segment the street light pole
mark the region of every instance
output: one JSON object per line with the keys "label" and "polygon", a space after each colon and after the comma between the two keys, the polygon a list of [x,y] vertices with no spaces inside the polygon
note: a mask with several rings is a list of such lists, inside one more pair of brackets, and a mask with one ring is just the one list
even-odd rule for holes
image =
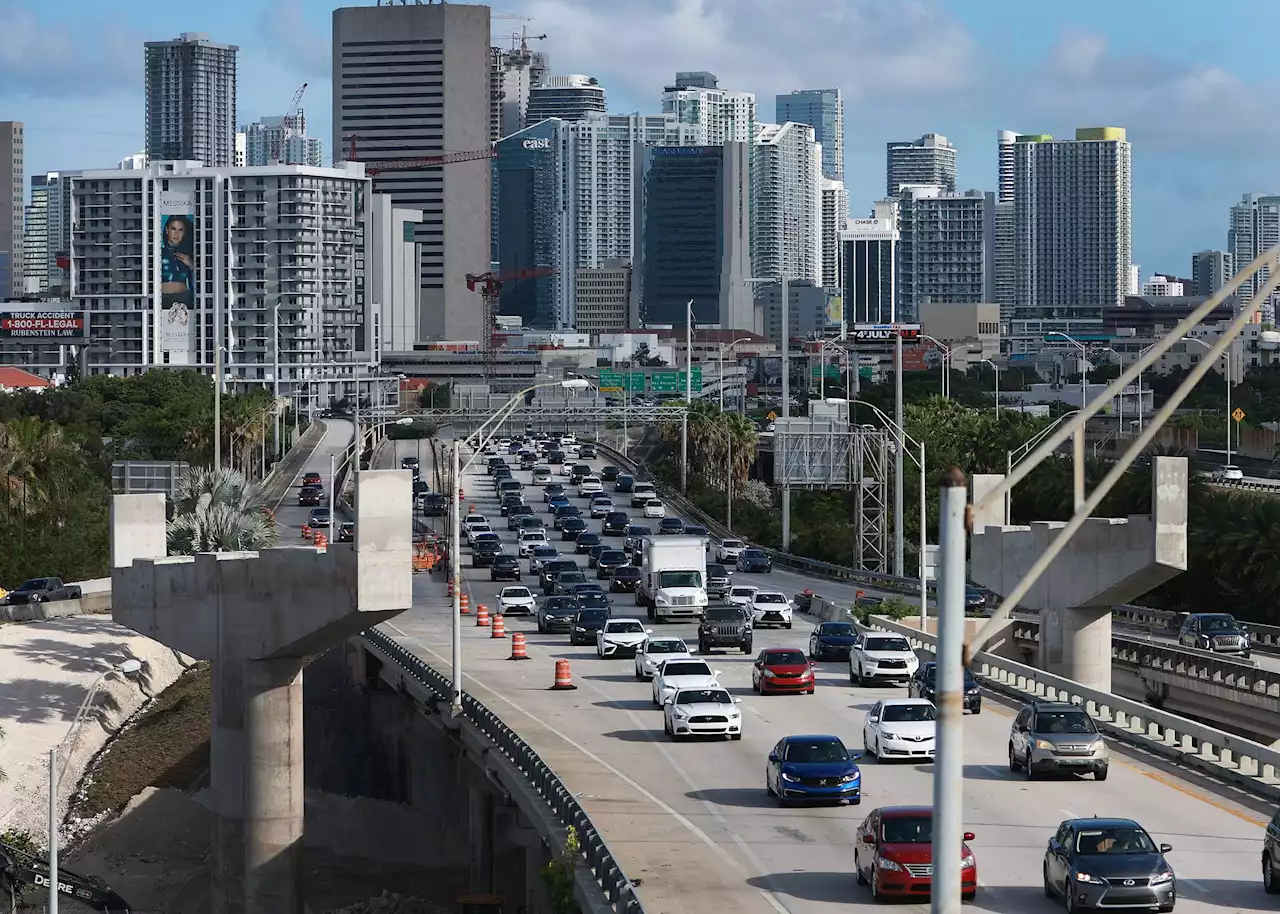
{"label": "street light pole", "polygon": [[904,517],[904,458],[905,442],[903,436],[904,413],[903,392],[903,349],[901,332],[895,330],[895,420],[897,432],[897,446],[895,450],[895,492],[894,515],[895,536],[894,549],[894,574],[899,577],[903,577],[905,568],[903,523]]}
{"label": "street light pole", "polygon": [[48,845],[49,891],[47,909],[50,914],[58,914],[58,885],[59,881],[58,870],[58,851],[59,847],[58,816],[57,747],[49,749],[48,764],[49,786],[48,819]]}
{"label": "street light pole", "polygon": [[688,411],[692,403],[692,346],[693,298],[686,303],[686,407],[682,419],[681,452],[681,488],[682,494],[687,494],[688,446]]}

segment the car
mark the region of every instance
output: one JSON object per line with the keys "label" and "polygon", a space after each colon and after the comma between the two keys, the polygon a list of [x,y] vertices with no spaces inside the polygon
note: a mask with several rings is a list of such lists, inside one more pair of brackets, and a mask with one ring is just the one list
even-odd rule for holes
{"label": "car", "polygon": [[988,592],[974,585],[966,585],[964,596],[965,613],[975,615],[985,613],[988,607]]}
{"label": "car", "polygon": [[605,465],[602,469],[600,474],[602,482],[613,483],[617,480],[621,473],[618,467],[611,465]]}
{"label": "car", "polygon": [[791,629],[793,622],[793,610],[789,600],[782,592],[759,590],[753,595],[749,608],[754,627],[775,626]]}
{"label": "car", "polygon": [[500,505],[500,512],[502,516],[509,516],[511,510],[515,507],[525,505],[523,494],[519,491],[513,490],[505,491],[501,496]]}
{"label": "car", "polygon": [[640,568],[629,564],[617,568],[610,579],[609,589],[611,593],[633,592],[641,577]]}
{"label": "car", "polygon": [[1043,701],[1026,704],[1018,713],[1011,728],[1008,747],[1010,772],[1022,771],[1029,781],[1044,773],[1092,773],[1096,781],[1106,780],[1109,769],[1109,747],[1093,720],[1083,708],[1072,703]]}
{"label": "car", "polygon": [[517,522],[517,535],[525,531],[534,530],[541,530],[545,533],[546,527],[546,523],[545,519],[537,515],[521,515]]}
{"label": "car", "polygon": [[504,615],[531,614],[536,611],[536,600],[532,591],[526,585],[504,586],[498,595],[498,611]]}
{"label": "car", "polygon": [[518,530],[520,527],[520,519],[523,517],[533,517],[533,507],[525,504],[520,504],[512,507],[507,514],[508,519],[507,524],[509,530]]}
{"label": "car", "polygon": [[546,590],[552,588],[554,576],[561,572],[578,570],[578,564],[571,559],[557,558],[552,560],[545,562],[539,572],[539,584]]}
{"label": "car", "polygon": [[494,455],[487,458],[486,465],[486,474],[492,476],[499,467],[504,467],[506,466],[504,457]]}
{"label": "car", "polygon": [[1233,465],[1223,465],[1212,471],[1212,478],[1216,481],[1240,481],[1244,479],[1244,473],[1240,467]]}
{"label": "car", "polygon": [[583,459],[595,459],[597,454],[595,446],[591,444],[583,444],[579,446],[578,453],[579,457]]}
{"label": "car", "polygon": [[1193,613],[1186,618],[1179,632],[1178,641],[1181,646],[1215,653],[1235,655],[1247,661],[1251,655],[1251,638],[1249,632],[1229,613]]}
{"label": "car", "polygon": [[354,543],[356,530],[356,526],[354,522],[343,522],[339,527],[337,534],[337,542],[341,543],[345,542],[350,543]]}
{"label": "car", "polygon": [[630,618],[610,618],[596,634],[597,657],[633,657],[644,643],[651,631],[646,629],[638,619]]}
{"label": "car", "polygon": [[[621,473],[614,479],[614,488],[615,492],[626,494],[630,494],[633,490],[635,482],[634,476],[625,473]],[[632,507],[637,507],[633,503]]]}
{"label": "car", "polygon": [[1117,908],[1173,911],[1177,896],[1175,872],[1164,856],[1174,848],[1168,844],[1157,845],[1148,832],[1135,820],[1118,818],[1078,818],[1063,821],[1048,842],[1042,869],[1045,895],[1065,898],[1067,911]]}
{"label": "car", "polygon": [[431,493],[427,492],[422,495],[421,502],[423,514],[430,517],[444,517],[448,512],[449,501],[448,497],[441,493]]}
{"label": "car", "polygon": [[588,547],[586,553],[588,560],[588,568],[597,568],[598,559],[599,555],[608,548],[603,544],[598,542]]}
{"label": "car", "polygon": [[559,528],[562,535],[562,541],[575,541],[578,535],[584,532],[586,528],[586,523],[580,516],[572,515],[561,520]]}
{"label": "car", "polygon": [[755,585],[748,585],[734,584],[729,589],[726,600],[729,604],[735,606],[748,610],[755,595],[761,589]]}
{"label": "car", "polygon": [[611,500],[606,496],[594,496],[589,509],[590,518],[597,519],[605,519],[613,510],[613,506]]}
{"label": "car", "polygon": [[856,763],[860,755],[849,751],[842,741],[835,735],[796,735],[782,738],[769,753],[766,771],[766,792],[783,804],[794,802],[833,802],[859,805],[861,801],[861,771]]}
{"label": "car", "polygon": [[586,478],[592,475],[591,467],[587,464],[583,463],[576,463],[569,469],[570,483],[574,485],[578,485]]}
{"label": "car", "polygon": [[662,515],[656,515],[662,518],[659,523],[657,531],[659,535],[679,535],[683,534],[685,525],[683,520],[677,517],[665,517]]}
{"label": "car", "polygon": [[572,507],[568,495],[561,495],[554,496],[547,502],[548,512],[554,516],[560,509],[565,508]]}
{"label": "car", "polygon": [[325,527],[329,525],[331,518],[330,510],[326,507],[319,507],[311,509],[308,519],[308,524],[312,527]]}
{"label": "car", "polygon": [[553,520],[552,524],[554,528],[559,529],[564,520],[570,517],[581,517],[581,509],[573,505],[562,505],[556,507],[553,512]]}
{"label": "car", "polygon": [[486,539],[474,543],[472,549],[472,567],[491,567],[502,550],[502,545],[499,541]]}
{"label": "car", "polygon": [[536,545],[531,548],[528,553],[529,561],[529,574],[538,574],[542,566],[545,562],[557,559],[559,555],[558,549],[548,543],[543,545]]}
{"label": "car", "polygon": [[602,527],[602,535],[607,536],[623,536],[630,522],[629,516],[625,512],[621,511],[612,510],[605,516]]}
{"label": "car", "polygon": [[771,573],[771,559],[768,553],[758,547],[747,547],[741,551],[736,561],[736,570],[740,572],[753,573]]}
{"label": "car", "polygon": [[635,653],[635,678],[642,681],[651,679],[661,664],[667,660],[682,657],[691,657],[687,645],[682,639],[671,637],[655,637],[649,636]]}
{"label": "car", "polygon": [[712,671],[706,662],[699,659],[671,658],[663,662],[652,677],[652,699],[655,706],[662,707],[681,688],[712,688],[719,687],[719,671]]}
{"label": "car", "polygon": [[563,496],[566,494],[564,485],[557,483],[551,483],[544,486],[543,493],[543,500],[548,503],[554,498],[558,496]]}
{"label": "car", "polygon": [[602,548],[595,561],[597,580],[611,580],[615,572],[620,568],[628,564],[628,558],[622,550],[613,548]]}
{"label": "car", "polygon": [[[906,898],[917,899],[929,896],[932,880],[933,808],[925,806],[892,806],[873,810],[859,826],[855,836],[854,863],[856,880],[859,885],[869,885],[874,900],[879,902]],[[961,898],[967,902],[975,898],[979,883],[975,856],[967,843],[976,838],[972,832],[964,832],[961,847]]]}
{"label": "car", "polygon": [[537,614],[537,629],[539,633],[544,634],[556,632],[571,632],[574,620],[579,610],[577,602],[573,597],[569,596],[556,595],[548,597],[538,609]]}
{"label": "car", "polygon": [[573,594],[573,590],[578,584],[587,583],[585,575],[580,570],[567,570],[556,573],[554,583],[554,592],[558,594]]}
{"label": "car", "polygon": [[578,491],[579,497],[587,497],[603,493],[603,487],[599,478],[593,475],[589,475],[583,477],[578,483]]}
{"label": "car", "polygon": [[551,484],[552,476],[549,467],[538,466],[533,469],[532,481],[534,485],[541,485],[545,486]]}
{"label": "car", "polygon": [[703,612],[699,620],[698,633],[698,650],[700,654],[709,654],[716,648],[740,649],[743,654],[751,653],[753,646],[753,632],[749,617],[743,608],[735,606],[709,606]]}
{"label": "car", "polygon": [[464,531],[474,524],[488,524],[488,520],[484,515],[476,513],[469,513],[461,520],[461,525]]}
{"label": "car", "polygon": [[857,631],[852,623],[836,621],[819,623],[811,633],[808,651],[809,657],[816,661],[832,659],[847,660],[853,644],[857,639]]}
{"label": "car", "polygon": [[[922,664],[909,681],[908,686],[908,696],[927,699],[936,703],[936,663],[928,662]],[[971,671],[965,667],[963,671],[963,709],[976,715],[981,713],[982,699],[980,688]]]}
{"label": "car", "polygon": [[549,546],[549,541],[545,531],[541,529],[520,530],[518,542],[519,557],[530,557],[535,548]]}
{"label": "car", "polygon": [[761,695],[778,692],[803,692],[814,695],[816,682],[812,664],[805,656],[803,651],[795,648],[766,648],[759,653],[752,667],[752,689]]}
{"label": "car", "polygon": [[849,655],[849,682],[864,686],[877,682],[907,682],[919,667],[920,661],[906,638],[897,635],[872,632],[860,635],[851,647]]}
{"label": "car", "polygon": [[465,529],[465,537],[469,545],[474,546],[476,541],[482,536],[487,535],[492,535],[495,539],[497,535],[493,530],[491,526],[487,524],[473,524]]}
{"label": "car", "polygon": [[903,758],[918,758],[933,762],[936,752],[936,708],[929,700],[914,698],[898,698],[878,701],[868,710],[864,720],[863,735],[865,751],[881,761]]}
{"label": "car", "polygon": [[600,538],[598,534],[584,531],[578,534],[575,539],[575,552],[578,554],[586,554],[592,548],[600,545]]}
{"label": "car", "polygon": [[709,599],[721,601],[726,600],[731,585],[732,573],[722,565],[711,563],[706,565],[706,589]]}
{"label": "car", "polygon": [[715,555],[717,562],[724,563],[731,563],[736,564],[738,558],[742,551],[746,548],[746,544],[742,540],[736,539],[727,539],[721,541],[717,547]]}
{"label": "car", "polygon": [[320,473],[315,471],[309,471],[304,473],[301,482],[301,486],[316,485],[322,485],[322,479]]}
{"label": "car", "polygon": [[661,501],[657,499],[649,499],[644,503],[643,510],[643,516],[650,519],[663,518],[665,515],[665,507]]}
{"label": "car", "polygon": [[415,478],[412,485],[412,493],[415,498],[424,498],[430,494],[430,487],[426,481]]}
{"label": "car", "polygon": [[1268,894],[1280,894],[1280,808],[1273,815],[1266,829],[1262,854],[1262,879],[1264,891]]}
{"label": "car", "polygon": [[566,456],[565,452],[558,448],[550,448],[545,455],[549,465],[559,465],[563,466],[565,462]]}
{"label": "car", "polygon": [[597,634],[610,619],[610,610],[606,608],[598,608],[584,609],[580,608],[574,619],[572,628],[570,632],[570,644],[574,645],[591,643],[595,639]]}
{"label": "car", "polygon": [[494,556],[490,569],[490,581],[509,580],[519,581],[521,577],[521,571],[518,558],[504,552]]}
{"label": "car", "polygon": [[675,740],[688,737],[703,736],[726,736],[732,740],[740,740],[742,736],[742,714],[737,706],[740,700],[733,698],[727,690],[721,687],[680,688],[664,704],[664,732]]}
{"label": "car", "polygon": [[645,506],[648,501],[657,498],[656,488],[653,483],[634,481],[629,491],[632,508],[640,508]]}
{"label": "car", "polygon": [[298,500],[298,506],[319,506],[325,497],[325,493],[319,484],[303,486],[299,491]]}
{"label": "car", "polygon": [[644,538],[652,535],[652,529],[649,525],[641,524],[629,524],[625,529],[624,550],[634,556],[639,552]]}
{"label": "car", "polygon": [[596,608],[609,609],[611,602],[608,597],[602,592],[580,592],[575,589],[574,596],[578,601],[581,609]]}

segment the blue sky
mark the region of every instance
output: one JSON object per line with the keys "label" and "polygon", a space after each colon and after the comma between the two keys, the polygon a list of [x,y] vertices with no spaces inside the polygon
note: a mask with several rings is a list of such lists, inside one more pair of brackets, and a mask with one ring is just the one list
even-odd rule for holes
{"label": "blue sky", "polygon": [[[1038,0],[539,0],[501,0],[494,23],[495,43],[527,23],[531,32],[546,34],[554,72],[596,75],[609,90],[610,110],[654,112],[663,83],[680,68],[717,72],[723,86],[757,92],[761,119],[773,118],[773,95],[796,88],[838,86],[846,93],[847,177],[853,209],[860,214],[883,192],[883,143],[939,131],[959,147],[960,186],[992,189],[995,176],[995,131],[1000,128],[1067,135],[1078,125],[1124,125],[1134,146],[1134,250],[1144,276],[1156,270],[1186,275],[1191,251],[1225,245],[1227,209],[1245,191],[1280,191],[1274,150],[1280,125],[1272,115],[1278,86],[1268,42],[1241,39],[1277,34],[1280,6],[1275,0],[1218,0],[1211,9],[1188,0],[1081,0],[1059,5]],[[142,146],[142,43],[196,30],[240,47],[240,120],[281,113],[300,83],[310,83],[305,103],[312,133],[329,141],[329,3],[324,0],[235,0],[189,5],[158,0],[0,0],[0,118],[27,122],[28,172],[109,165]]]}

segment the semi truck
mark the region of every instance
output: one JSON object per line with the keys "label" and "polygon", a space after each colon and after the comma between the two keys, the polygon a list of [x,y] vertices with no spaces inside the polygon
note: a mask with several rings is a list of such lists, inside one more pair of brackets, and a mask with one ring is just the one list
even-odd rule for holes
{"label": "semi truck", "polygon": [[709,604],[706,586],[706,555],[704,538],[694,536],[647,536],[641,544],[641,577],[635,589],[635,605],[647,607],[649,620],[660,621],[677,618],[699,618]]}

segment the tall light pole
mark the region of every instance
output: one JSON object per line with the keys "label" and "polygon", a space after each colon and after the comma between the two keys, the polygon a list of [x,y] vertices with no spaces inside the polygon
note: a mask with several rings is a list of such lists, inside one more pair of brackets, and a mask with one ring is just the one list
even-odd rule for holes
{"label": "tall light pole", "polygon": [[784,268],[777,277],[750,277],[745,280],[748,284],[767,284],[778,283],[780,287],[781,325],[781,387],[783,434],[775,437],[774,479],[781,487],[782,503],[782,545],[784,553],[789,551],[791,543],[791,492],[787,473],[786,446],[790,415],[790,385],[789,378],[790,362],[789,339],[790,334],[789,305],[789,282]]}
{"label": "tall light pole", "polygon": [[[1074,507],[1078,510],[1085,500],[1085,477],[1084,473],[1086,421],[1077,427],[1073,439],[1073,475]],[[1084,410],[1088,404],[1088,369],[1087,348],[1083,343],[1060,331],[1051,331],[1045,336],[1058,336],[1072,344],[1080,352],[1081,390],[1081,402],[1080,409]]]}
{"label": "tall light pole", "polygon": [[[1047,436],[1065,420],[1077,414],[1080,410],[1076,410],[1064,414],[1052,423],[1032,437],[1020,447],[1007,452],[1007,467],[1006,478],[1012,475],[1013,467],[1042,440]],[[1011,497],[1012,488],[1005,492],[1004,501],[1004,522],[1006,526],[1011,525]]]}
{"label": "tall light pole", "polygon": [[724,410],[724,389],[725,385],[724,362],[724,358],[726,351],[741,343],[751,341],[752,337],[745,337],[734,340],[720,347],[719,352],[719,375],[720,379],[719,406],[722,413]]}
{"label": "tall light pole", "polygon": [[[1224,352],[1224,375],[1226,383],[1226,459],[1223,465],[1231,465],[1232,455],[1231,430],[1232,417],[1231,398],[1231,365],[1230,346]],[[1203,346],[1211,351],[1212,347],[1203,340],[1196,337],[1187,336],[1182,338],[1184,342],[1192,342]]]}
{"label": "tall light pole", "polygon": [[994,377],[994,400],[995,410],[998,416],[1000,410],[1000,403],[999,368],[993,360],[989,359],[981,359],[982,362],[992,366]]}
{"label": "tall light pole", "polygon": [[942,367],[942,376],[941,385],[943,398],[949,400],[951,361],[954,352],[954,348],[943,343],[935,337],[921,333],[918,338],[933,342],[943,354]]}
{"label": "tall light pole", "polygon": [[682,419],[681,452],[681,488],[682,494],[687,494],[688,438],[688,410],[692,404],[692,348],[693,298],[686,303],[686,378],[685,391],[686,409]]}

